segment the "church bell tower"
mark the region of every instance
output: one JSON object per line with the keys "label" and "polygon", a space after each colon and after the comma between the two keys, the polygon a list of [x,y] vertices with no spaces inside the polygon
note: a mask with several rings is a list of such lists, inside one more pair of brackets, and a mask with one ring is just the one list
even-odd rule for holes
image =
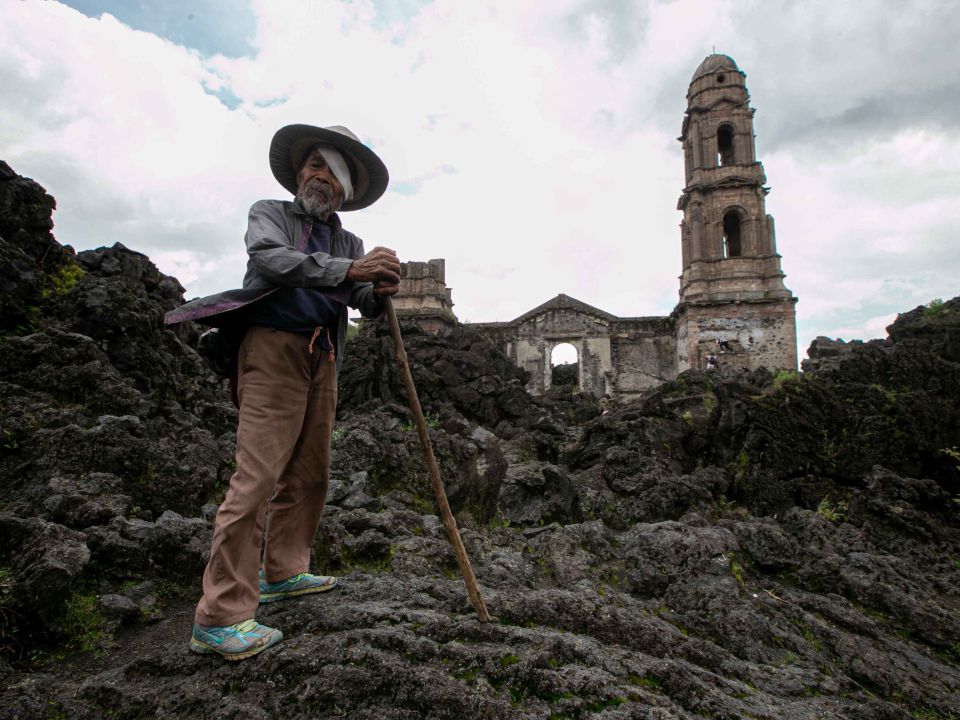
{"label": "church bell tower", "polygon": [[777,252],[773,218],[766,214],[765,197],[768,192],[763,166],[756,159],[753,114],[743,73],[729,56],[713,53],[696,69],[687,94],[688,103],[681,134],[685,163],[685,184],[677,207],[684,213],[681,230],[683,272],[680,281],[680,300],[675,312],[677,323],[677,369],[704,368],[707,353],[718,353],[721,366],[796,370],[797,362],[795,307],[797,300],[784,285],[781,258]]}

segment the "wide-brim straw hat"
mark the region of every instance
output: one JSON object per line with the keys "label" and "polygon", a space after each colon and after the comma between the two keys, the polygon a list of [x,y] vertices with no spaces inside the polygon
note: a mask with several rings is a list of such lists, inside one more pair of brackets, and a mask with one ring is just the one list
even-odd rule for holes
{"label": "wide-brim straw hat", "polygon": [[347,128],[342,126],[320,127],[302,124],[294,124],[283,127],[275,133],[270,146],[269,156],[271,169],[278,182],[293,195],[297,194],[296,172],[308,149],[320,143],[332,146],[341,152],[350,167],[353,186],[353,198],[343,203],[341,211],[357,210],[371,205],[384,193],[389,181],[388,171],[381,159]]}

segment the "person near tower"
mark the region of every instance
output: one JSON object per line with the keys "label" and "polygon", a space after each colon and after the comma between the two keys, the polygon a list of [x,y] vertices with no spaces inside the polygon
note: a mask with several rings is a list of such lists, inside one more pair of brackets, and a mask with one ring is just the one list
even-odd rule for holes
{"label": "person near tower", "polygon": [[361,240],[343,228],[337,212],[366,208],[384,194],[389,173],[380,158],[344,126],[288,125],[274,134],[269,153],[271,170],[282,186],[295,196],[294,201],[262,200],[251,206],[245,239],[248,261],[242,288],[194,300],[167,314],[167,324],[189,320],[242,333],[236,362],[239,413],[235,472],[216,516],[210,558],[203,576],[203,595],[196,609],[189,648],[197,653],[216,653],[231,661],[250,657],[282,640],[282,631],[259,624],[255,618],[258,605],[335,588],[337,578],[309,573],[310,550],[326,499],[329,480],[330,446],[337,400],[337,377],[345,346],[348,305],[367,317],[377,317],[385,311],[385,298],[399,291],[400,263],[394,250],[378,246],[366,254]]}

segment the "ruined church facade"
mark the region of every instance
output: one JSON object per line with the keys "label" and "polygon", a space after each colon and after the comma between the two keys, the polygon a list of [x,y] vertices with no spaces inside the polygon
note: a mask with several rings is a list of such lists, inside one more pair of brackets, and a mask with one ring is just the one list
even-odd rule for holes
{"label": "ruined church facade", "polygon": [[[720,367],[797,369],[795,298],[784,285],[781,258],[777,251],[773,218],[765,212],[766,179],[762,164],[756,158],[752,110],[744,74],[730,57],[713,53],[696,69],[687,94],[688,102],[681,133],[685,167],[685,184],[677,206],[683,213],[680,232],[682,266],[678,304],[668,317],[618,317],[562,294],[508,322],[469,324],[498,342],[516,364],[530,372],[529,391],[540,394],[551,385],[551,355],[556,345],[570,343],[578,352],[579,389],[600,396],[606,394],[628,400],[690,368],[706,369],[708,355],[716,354]],[[401,294],[394,299],[399,316],[421,323],[425,330],[440,332],[456,323],[450,289],[446,287],[442,259],[424,263],[405,263]]]}

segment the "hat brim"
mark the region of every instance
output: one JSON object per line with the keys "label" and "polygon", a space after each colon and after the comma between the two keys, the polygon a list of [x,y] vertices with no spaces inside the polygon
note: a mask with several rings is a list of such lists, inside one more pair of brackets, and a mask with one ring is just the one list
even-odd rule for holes
{"label": "hat brim", "polygon": [[340,211],[351,211],[369,206],[382,196],[389,182],[388,170],[382,160],[347,129],[342,127],[326,128],[302,124],[287,125],[277,131],[272,140],[269,153],[270,167],[277,181],[293,195],[297,194],[297,165],[309,148],[318,143],[331,145],[345,155],[352,164],[357,177],[353,178],[354,191],[352,199],[343,203]]}

